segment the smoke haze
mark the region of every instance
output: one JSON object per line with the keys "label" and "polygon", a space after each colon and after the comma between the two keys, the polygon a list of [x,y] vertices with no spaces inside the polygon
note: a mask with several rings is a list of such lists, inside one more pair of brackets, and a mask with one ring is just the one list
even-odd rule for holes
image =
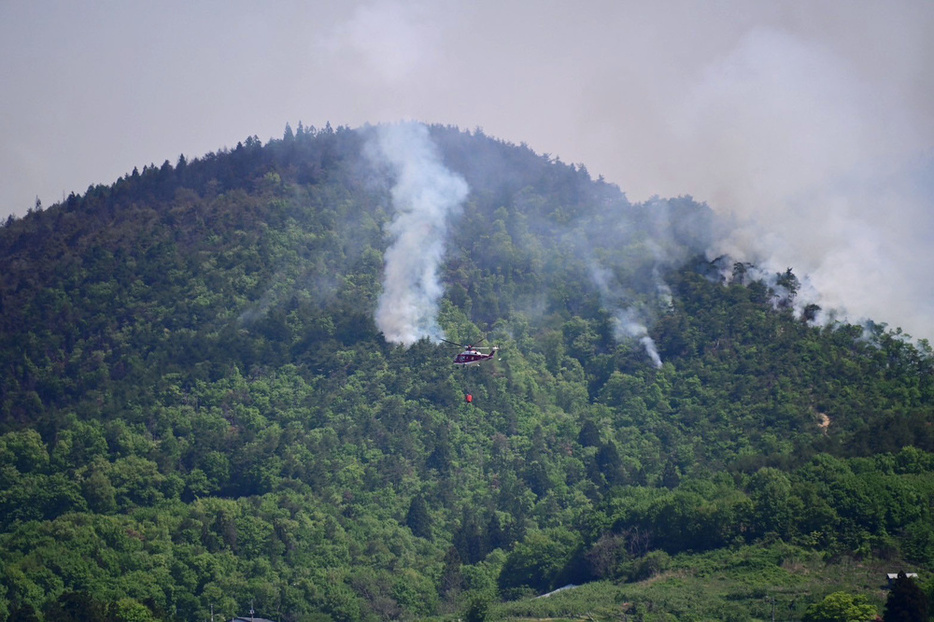
{"label": "smoke haze", "polygon": [[[614,336],[617,341],[636,340],[641,344],[655,367],[660,368],[663,364],[654,341],[648,334],[647,321],[636,308],[626,305],[622,286],[615,279],[611,270],[598,265],[591,265],[591,275],[601,294],[603,305],[611,314]],[[666,285],[660,283],[657,294],[664,302],[666,294],[670,300],[670,291]]]}
{"label": "smoke haze", "polygon": [[[730,53],[704,69],[671,114],[672,164],[714,208],[737,217],[738,226],[721,247],[710,250],[711,255],[727,253],[739,260],[756,262],[768,271],[783,272],[788,266],[809,279],[811,302],[843,311],[852,322],[872,318],[882,321],[897,308],[897,320],[928,335],[932,327],[930,311],[913,303],[934,296],[934,286],[924,277],[934,265],[931,243],[931,194],[921,194],[912,177],[932,172],[917,132],[926,130],[895,112],[906,108],[897,101],[898,93],[881,93],[827,46],[773,29],[758,29],[747,33]],[[901,296],[879,296],[879,292],[902,292]]]}
{"label": "smoke haze", "polygon": [[449,217],[459,209],[469,190],[464,179],[445,168],[425,125],[409,122],[377,127],[365,151],[376,167],[387,168],[394,179],[391,192],[394,215],[388,229],[391,243],[384,256],[383,290],[378,301],[375,320],[387,341],[408,346],[423,338],[439,341],[444,335],[437,322],[438,303],[444,292],[438,273],[444,254]]}
{"label": "smoke haze", "polygon": [[738,226],[711,255],[726,251],[783,273],[789,266],[812,286],[816,303],[844,308],[853,322],[866,317],[934,339],[934,161],[934,71],[934,3],[923,0],[829,0],[825,2],[720,0],[541,2],[351,0],[341,3],[285,1],[262,6],[238,0],[227,3],[103,3],[0,2],[1,81],[0,212],[22,215],[39,198],[47,206],[94,183],[110,183],[136,166],[202,155],[251,136],[279,137],[286,122],[356,126],[409,119],[473,129],[575,162],[619,185],[633,202],[690,194]]}

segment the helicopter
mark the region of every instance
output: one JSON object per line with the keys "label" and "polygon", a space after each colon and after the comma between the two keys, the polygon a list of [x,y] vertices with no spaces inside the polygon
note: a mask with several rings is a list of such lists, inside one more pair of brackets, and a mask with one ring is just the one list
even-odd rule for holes
{"label": "helicopter", "polygon": [[[499,350],[499,346],[483,347],[470,344],[462,345],[463,351],[454,357],[453,364],[462,366],[477,365],[484,361],[494,360],[496,354]],[[452,345],[461,346],[461,344],[444,339],[441,340]],[[480,351],[482,350],[491,350],[486,354]]]}

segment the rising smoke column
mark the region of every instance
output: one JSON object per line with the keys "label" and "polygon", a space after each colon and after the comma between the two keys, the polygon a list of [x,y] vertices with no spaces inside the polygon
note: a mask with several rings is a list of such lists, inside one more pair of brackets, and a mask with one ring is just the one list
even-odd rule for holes
{"label": "rising smoke column", "polygon": [[[619,341],[634,339],[639,341],[656,368],[661,368],[663,364],[654,341],[649,334],[645,322],[640,318],[641,314],[634,308],[625,306],[622,288],[616,280],[611,271],[597,264],[591,264],[591,275],[600,292],[605,307],[614,308],[612,319],[615,339]],[[666,304],[670,304],[670,291],[664,283],[657,279],[658,297]]]}
{"label": "rising smoke column", "polygon": [[633,309],[619,309],[613,318],[614,328],[614,334],[618,341],[625,338],[636,339],[641,343],[647,354],[656,368],[661,368],[663,364],[654,341],[648,333],[647,328],[643,322],[639,320],[638,315]]}
{"label": "rising smoke column", "polygon": [[438,302],[443,294],[443,287],[438,278],[438,270],[444,255],[446,234],[450,216],[459,210],[469,191],[466,181],[445,167],[427,129],[423,124],[408,122],[391,125],[378,126],[365,151],[375,165],[388,168],[394,180],[391,193],[394,216],[388,228],[391,243],[384,256],[385,263],[382,289],[374,320],[388,342],[409,346],[423,337],[438,341],[443,334],[437,322]]}

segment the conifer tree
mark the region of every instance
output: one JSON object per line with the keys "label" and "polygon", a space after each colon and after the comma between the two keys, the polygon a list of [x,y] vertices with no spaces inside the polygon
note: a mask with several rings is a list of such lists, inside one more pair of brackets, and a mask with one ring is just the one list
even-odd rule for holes
{"label": "conifer tree", "polygon": [[904,571],[900,571],[893,584],[892,589],[887,599],[883,618],[884,622],[928,622],[929,603],[925,594],[912,578],[907,577]]}
{"label": "conifer tree", "polygon": [[426,502],[422,496],[418,495],[412,499],[406,518],[406,524],[415,536],[423,538],[430,538],[431,532],[431,521]]}

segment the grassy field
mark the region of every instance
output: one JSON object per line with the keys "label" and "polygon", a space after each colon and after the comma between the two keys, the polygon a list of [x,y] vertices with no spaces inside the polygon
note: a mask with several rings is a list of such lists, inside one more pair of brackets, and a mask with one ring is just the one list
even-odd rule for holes
{"label": "grassy field", "polygon": [[670,559],[667,566],[648,579],[633,583],[598,582],[560,591],[546,597],[531,598],[490,606],[490,618],[510,620],[582,620],[707,621],[800,620],[807,606],[836,591],[866,595],[881,613],[886,595],[885,574],[900,569],[885,561],[855,561],[848,558],[828,563],[819,556],[779,543],[768,548],[748,547],[699,555],[683,555]]}

